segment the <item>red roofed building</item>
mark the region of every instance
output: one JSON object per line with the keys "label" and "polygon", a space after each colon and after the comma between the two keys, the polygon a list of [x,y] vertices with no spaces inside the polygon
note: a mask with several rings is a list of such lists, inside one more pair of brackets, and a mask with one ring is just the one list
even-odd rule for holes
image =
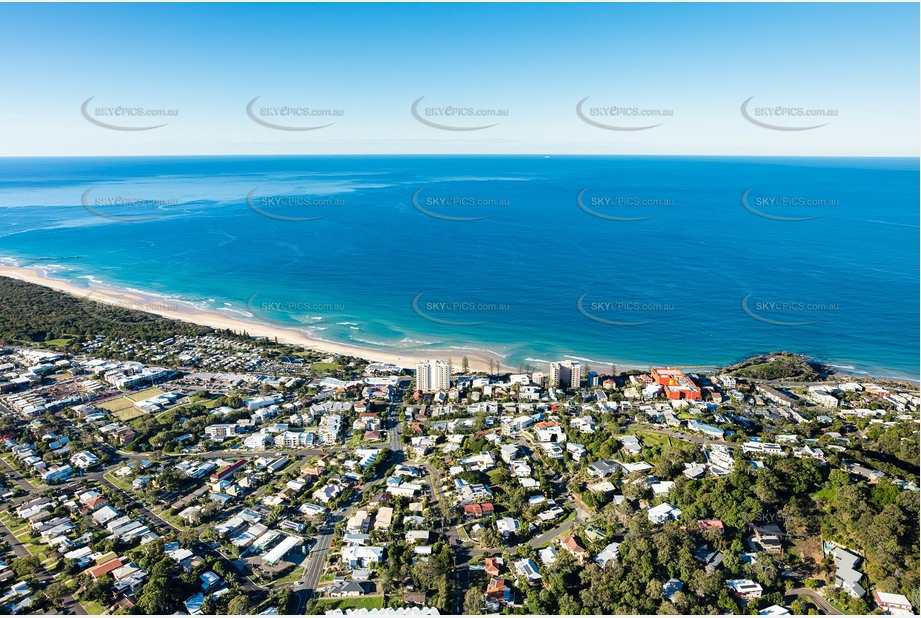
{"label": "red roofed building", "polygon": [[108,504],[108,502],[106,498],[100,496],[92,498],[86,502],[86,505],[94,510],[102,507]]}
{"label": "red roofed building", "polygon": [[121,558],[115,558],[100,565],[89,569],[86,572],[95,580],[104,575],[113,571],[121,566],[122,562]]}
{"label": "red roofed building", "polygon": [[491,576],[496,577],[500,574],[503,563],[503,559],[495,557],[487,557],[485,560],[485,572]]}
{"label": "red roofed building", "polygon": [[653,368],[651,374],[656,383],[663,386],[667,398],[674,400],[686,399],[691,400],[701,400],[701,390],[683,371],[676,367]]}
{"label": "red roofed building", "polygon": [[698,523],[702,532],[706,532],[708,530],[717,530],[721,535],[724,531],[724,525],[722,521],[718,519],[709,519],[705,520],[699,520]]}
{"label": "red roofed building", "polygon": [[514,594],[504,578],[492,578],[489,583],[486,594],[487,599],[503,605],[510,605],[514,600]]}
{"label": "red roofed building", "polygon": [[470,518],[477,518],[486,515],[490,515],[494,513],[494,506],[490,503],[477,503],[466,505],[464,505],[464,516]]}
{"label": "red roofed building", "polygon": [[579,542],[579,540],[573,535],[568,535],[560,537],[561,546],[578,559],[579,563],[581,564],[588,552]]}
{"label": "red roofed building", "polygon": [[218,472],[211,475],[210,478],[211,481],[219,481],[231,475],[236,471],[243,467],[246,463],[246,460],[241,459],[225,467]]}

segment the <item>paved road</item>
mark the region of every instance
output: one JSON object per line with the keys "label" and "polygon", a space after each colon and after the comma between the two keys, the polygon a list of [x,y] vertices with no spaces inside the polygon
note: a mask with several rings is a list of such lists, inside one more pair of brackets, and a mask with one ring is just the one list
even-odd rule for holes
{"label": "paved road", "polygon": [[[155,513],[135,497],[116,486],[103,476],[104,472],[95,472],[86,475],[86,478],[94,479],[104,484],[113,491],[120,493],[133,504],[136,509],[146,517],[148,522],[158,524],[163,527],[179,532],[184,531]],[[237,572],[242,580],[241,587],[248,592],[256,593],[264,592],[264,588],[256,584],[246,575],[237,571],[231,561],[218,551],[205,543],[199,542],[196,547],[189,548],[195,551],[211,555],[219,560],[225,561],[232,572]]]}
{"label": "paved road", "polygon": [[[535,548],[539,547],[548,543],[557,537],[570,531],[578,518],[574,518],[562,523],[550,530],[529,540],[527,544]],[[503,554],[504,548],[463,548],[468,557],[463,563],[458,564],[458,566],[466,566],[469,562],[469,558],[475,556]]]}
{"label": "paved road", "polygon": [[125,459],[145,459],[153,461],[158,461],[164,459],[186,458],[205,459],[242,459],[268,456],[280,456],[311,457],[327,452],[350,450],[343,446],[338,446],[321,449],[316,448],[294,449],[276,449],[252,451],[246,450],[223,449],[198,453],[168,453],[146,452],[133,452],[118,450],[116,454]]}
{"label": "paved road", "polygon": [[[24,558],[32,555],[30,551],[24,546],[19,541],[6,526],[0,524],[0,535],[10,546],[13,552],[20,558]],[[68,594],[62,598],[63,613],[70,613],[78,615],[88,615],[88,612],[72,595]],[[54,576],[42,565],[34,578],[46,586],[56,581]]]}
{"label": "paved road", "polygon": [[316,595],[317,591],[328,552],[331,547],[336,524],[346,516],[355,498],[353,496],[353,501],[330,514],[326,522],[321,529],[315,544],[307,558],[307,565],[300,585],[296,585],[292,588],[298,599],[295,614],[299,615],[303,614],[309,599]]}
{"label": "paved road", "polygon": [[[356,493],[348,502],[330,514],[320,531],[315,543],[307,559],[307,564],[304,570],[304,575],[299,584],[295,584],[292,589],[297,596],[297,604],[294,612],[297,616],[303,614],[310,599],[316,596],[326,559],[332,544],[336,524],[346,518],[360,500],[362,494]],[[388,447],[391,451],[392,463],[400,463],[405,459],[400,434],[400,426],[397,422],[389,431]],[[345,447],[336,447],[340,450]]]}
{"label": "paved road", "polygon": [[528,544],[535,548],[545,544],[551,541],[558,536],[570,531],[575,523],[576,517],[568,520],[548,531],[528,541]]}
{"label": "paved road", "polygon": [[0,461],[8,470],[9,474],[22,488],[28,492],[38,491],[41,489],[34,485],[4,459],[0,457]]}
{"label": "paved road", "polygon": [[842,613],[829,604],[823,596],[816,591],[806,588],[795,588],[788,591],[784,597],[784,603],[792,602],[797,596],[801,596],[811,601],[816,605],[827,615],[842,615]]}

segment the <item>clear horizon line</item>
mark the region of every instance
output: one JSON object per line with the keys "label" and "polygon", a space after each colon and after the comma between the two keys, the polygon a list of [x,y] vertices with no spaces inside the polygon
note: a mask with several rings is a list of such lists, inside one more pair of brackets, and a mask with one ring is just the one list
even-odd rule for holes
{"label": "clear horizon line", "polygon": [[494,158],[513,157],[530,157],[539,158],[553,157],[568,158],[581,157],[604,158],[736,158],[769,159],[791,158],[806,159],[898,159],[921,160],[921,154],[913,155],[857,154],[767,154],[763,155],[728,153],[722,154],[619,154],[571,153],[494,153],[357,153],[279,153],[275,154],[255,153],[169,154],[118,154],[26,155],[0,155],[0,159],[39,159],[142,158],[174,158],[178,157],[193,158],[270,157],[458,157],[490,157]]}

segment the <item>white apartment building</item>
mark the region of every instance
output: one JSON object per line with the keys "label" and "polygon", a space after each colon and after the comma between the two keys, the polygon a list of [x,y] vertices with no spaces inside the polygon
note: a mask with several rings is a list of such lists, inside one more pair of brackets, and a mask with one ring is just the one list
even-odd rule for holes
{"label": "white apartment building", "polygon": [[425,360],[418,363],[416,369],[416,375],[417,389],[424,392],[447,390],[450,388],[450,365],[448,361],[444,360]]}
{"label": "white apartment building", "polygon": [[550,364],[550,386],[558,388],[579,388],[582,378],[583,369],[581,364],[577,361],[564,361],[560,362],[555,362]]}

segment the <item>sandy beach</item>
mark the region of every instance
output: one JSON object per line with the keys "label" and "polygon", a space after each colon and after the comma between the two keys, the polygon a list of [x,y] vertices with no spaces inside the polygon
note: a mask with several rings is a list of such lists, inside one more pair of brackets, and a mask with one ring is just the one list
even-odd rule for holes
{"label": "sandy beach", "polygon": [[471,371],[488,371],[491,358],[494,362],[502,359],[483,352],[448,350],[430,350],[423,354],[384,352],[352,345],[325,341],[311,337],[299,330],[227,316],[217,312],[202,311],[189,304],[134,292],[119,290],[96,285],[86,289],[63,280],[49,277],[40,270],[2,265],[0,269],[0,275],[50,288],[82,298],[125,308],[143,311],[174,319],[219,329],[228,329],[238,332],[246,332],[252,336],[264,337],[330,354],[347,355],[366,359],[373,362],[384,362],[414,369],[417,361],[429,358],[451,359],[456,368],[460,367],[463,356],[467,357]]}

